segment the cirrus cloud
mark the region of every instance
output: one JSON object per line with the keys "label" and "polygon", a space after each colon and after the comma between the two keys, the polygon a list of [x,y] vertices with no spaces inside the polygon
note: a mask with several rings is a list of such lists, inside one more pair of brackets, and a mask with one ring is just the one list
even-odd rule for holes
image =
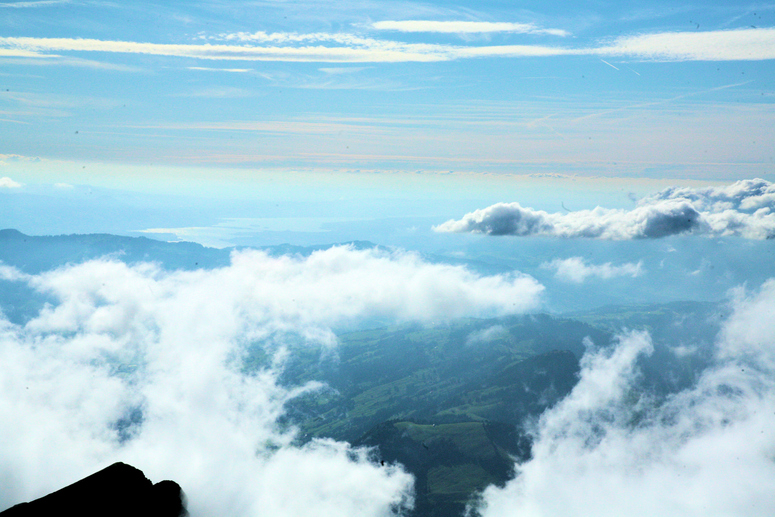
{"label": "cirrus cloud", "polygon": [[775,28],[747,28],[743,29],[693,32],[667,32],[619,37],[609,45],[604,45],[595,49],[594,53],[601,55],[631,57],[646,60],[689,61],[716,61],[761,60],[775,59]]}
{"label": "cirrus cloud", "polygon": [[[417,62],[437,62],[476,58],[507,58],[596,55],[648,60],[691,61],[766,60],[775,59],[775,28],[695,32],[669,32],[627,36],[586,47],[523,44],[515,45],[451,45],[432,43],[412,43],[364,37],[350,33],[268,33],[261,31],[253,33],[227,33],[202,38],[226,43],[160,43],[72,38],[0,37],[0,57],[52,58],[51,63],[74,64],[63,57],[50,52],[92,52],[137,54],[225,61],[262,61],[356,63]],[[432,32],[442,32],[456,27],[474,32],[475,25],[446,25],[484,22],[384,22],[391,24],[420,23],[425,25],[408,25],[404,28],[435,28]],[[562,35],[558,29],[534,29],[540,31]],[[501,27],[495,21],[492,27]]]}
{"label": "cirrus cloud", "polygon": [[513,33],[544,34],[560,36],[568,36],[569,32],[559,29],[546,29],[539,27],[532,23],[494,22],[468,21],[444,21],[422,20],[404,20],[402,21],[381,21],[372,23],[370,27],[379,30],[389,30],[403,32],[453,33],[460,34],[506,32]]}

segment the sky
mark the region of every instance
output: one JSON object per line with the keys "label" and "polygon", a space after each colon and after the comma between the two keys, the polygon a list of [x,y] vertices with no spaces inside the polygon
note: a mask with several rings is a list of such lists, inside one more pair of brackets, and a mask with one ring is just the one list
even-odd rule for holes
{"label": "sky", "polygon": [[[337,247],[305,257],[272,257],[257,251],[236,251],[228,268],[182,272],[107,258],[35,274],[0,263],[0,285],[22,284],[53,301],[24,325],[0,317],[0,364],[0,426],[0,507],[44,494],[117,458],[135,464],[155,480],[171,476],[185,487],[196,515],[251,515],[268,507],[274,515],[384,515],[411,502],[413,478],[399,465],[378,466],[345,443],[321,440],[300,447],[278,423],[285,400],[321,386],[281,386],[284,344],[292,339],[314,347],[336,347],[336,328],[362,320],[430,323],[452,318],[580,310],[605,305],[696,300],[722,302],[731,312],[713,346],[713,362],[696,384],[662,404],[628,399],[639,378],[637,360],[653,351],[648,333],[623,331],[611,348],[590,346],[575,392],[534,423],[535,455],[504,488],[488,487],[477,506],[484,516],[582,514],[591,507],[600,515],[708,515],[711,507],[726,515],[773,515],[773,361],[775,286],[775,4],[731,2],[511,2],[305,1],[301,0],[203,1],[0,0],[0,226],[36,235],[102,232],[172,241],[189,240],[211,247],[332,244],[362,239],[385,247],[371,250]],[[264,347],[276,361],[253,377],[235,367],[247,345]],[[116,426],[140,407],[145,418],[121,435]],[[118,376],[111,368],[119,361],[140,365]],[[730,472],[741,473],[726,487],[712,481]],[[557,497],[556,478],[576,487]],[[627,423],[648,416],[636,430]]]}
{"label": "sky", "polygon": [[159,166],[196,166],[255,169],[374,170],[576,174],[586,176],[721,180],[773,176],[773,59],[775,55],[775,11],[772,5],[722,2],[694,5],[681,2],[560,2],[513,5],[502,2],[451,3],[375,2],[304,2],[288,1],[126,2],[44,1],[0,2],[0,34],[2,152],[22,160],[60,160],[88,167],[93,163],[145,165],[144,181],[153,187],[167,180]]}
{"label": "sky", "polygon": [[[544,265],[586,257],[586,268],[608,264],[643,273],[671,266],[665,250],[680,249],[681,261],[664,280],[676,289],[655,289],[647,274],[638,274],[638,292],[622,278],[592,303],[693,298],[716,301],[742,281],[763,282],[770,275],[768,237],[774,232],[773,216],[737,205],[724,214],[726,200],[696,208],[702,193],[683,203],[664,188],[740,188],[739,180],[775,180],[773,99],[775,44],[775,4],[651,2],[647,4],[607,2],[511,4],[499,2],[460,3],[362,2],[192,2],[0,1],[0,188],[2,225],[35,235],[102,232],[167,240],[188,240],[212,247],[323,244],[361,240],[440,256],[492,261],[534,275],[544,283],[567,277]],[[557,223],[550,229],[482,239],[493,232],[471,222],[472,214],[491,212],[502,203],[515,213]],[[664,245],[664,239],[686,232],[712,238],[742,237],[723,249],[693,238]],[[577,309],[586,295],[565,296],[564,291],[546,307],[552,310]],[[667,231],[655,218],[686,216],[690,224]],[[742,244],[745,250],[718,269],[709,257],[727,257]],[[714,273],[714,280],[695,281],[698,272]],[[587,229],[568,228],[583,219]]]}

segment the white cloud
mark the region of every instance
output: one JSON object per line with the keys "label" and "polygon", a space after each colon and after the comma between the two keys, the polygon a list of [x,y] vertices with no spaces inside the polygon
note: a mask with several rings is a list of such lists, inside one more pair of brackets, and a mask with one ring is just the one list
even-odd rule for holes
{"label": "white cloud", "polygon": [[[347,35],[342,36],[328,35],[327,41],[337,41],[351,46],[269,46],[206,44],[169,44],[65,38],[0,38],[0,44],[11,53],[31,52],[38,56],[40,52],[62,51],[81,52],[105,52],[143,54],[215,60],[314,62],[421,62],[444,61],[451,59],[450,52],[455,48],[428,44],[412,44],[367,40]],[[254,35],[245,35],[244,41],[253,41]],[[300,35],[301,40],[312,39],[311,35]],[[292,37],[288,36],[280,42],[293,41]]]}
{"label": "white cloud", "polygon": [[8,177],[1,177],[0,180],[0,188],[21,188],[23,185],[15,181]]}
{"label": "white cloud", "polygon": [[457,34],[503,32],[537,34],[546,34],[560,36],[568,36],[569,32],[559,29],[547,29],[541,28],[531,23],[493,22],[461,21],[403,20],[405,21],[381,21],[371,24],[371,28],[379,30],[388,30],[404,32],[458,33]]}
{"label": "white cloud", "polygon": [[[4,279],[22,281],[55,300],[24,326],[15,326],[0,317],[0,426],[3,430],[0,452],[0,508],[49,493],[118,459],[139,467],[152,479],[175,479],[187,493],[192,515],[349,515],[382,516],[411,500],[412,478],[400,466],[371,463],[366,451],[328,440],[314,441],[302,447],[293,444],[294,431],[277,426],[286,401],[302,392],[318,389],[318,384],[287,388],[279,385],[283,344],[292,336],[312,346],[332,346],[336,341],[331,325],[373,316],[396,320],[438,320],[452,317],[515,313],[534,306],[542,288],[533,278],[516,275],[481,277],[460,267],[425,263],[415,255],[339,247],[301,257],[272,257],[257,251],[233,253],[231,266],[213,270],[167,272],[147,263],[131,267],[116,261],[97,260],[28,277],[10,268],[0,269]],[[250,346],[262,347],[275,361],[250,375],[242,371],[242,358]]]}
{"label": "white cloud", "polygon": [[0,58],[12,58],[16,57],[27,58],[38,58],[55,57],[59,56],[49,56],[32,51],[18,48],[0,48]]}
{"label": "white cloud", "polygon": [[0,262],[0,280],[13,281],[25,281],[30,279],[31,277],[28,275],[11,266],[8,266]]}
{"label": "white cloud", "polygon": [[771,431],[775,426],[775,325],[771,316],[775,308],[775,280],[768,281],[757,294],[741,294],[734,305],[734,311],[718,338],[714,364],[703,372],[695,387],[673,394],[661,403],[641,394],[639,398],[637,356],[650,353],[652,346],[646,333],[625,334],[614,348],[588,352],[582,361],[581,380],[568,397],[543,415],[537,427],[532,459],[518,467],[518,476],[502,488],[490,487],[483,493],[481,509],[483,517],[571,515],[627,516],[679,515],[687,517],[713,515],[736,516],[767,516],[775,510],[771,487],[775,484],[774,444]]}
{"label": "white cloud", "polygon": [[508,337],[508,331],[503,325],[495,325],[473,332],[466,338],[466,345],[470,346],[472,345],[489,343],[496,340]]}
{"label": "white cloud", "polygon": [[598,208],[567,213],[550,213],[523,207],[517,203],[500,203],[467,214],[459,221],[451,220],[433,228],[436,232],[481,233],[492,235],[506,235],[523,236],[538,235],[569,238],[581,237],[619,240],[641,238],[656,238],[693,231],[700,226],[699,214],[688,201],[676,200],[670,200],[629,210]]}
{"label": "white cloud", "polygon": [[712,234],[725,236],[736,235],[754,239],[765,239],[775,236],[775,184],[762,179],[741,180],[727,186],[699,188],[670,187],[640,201],[641,206],[668,200],[686,199],[700,211]]}
{"label": "white cloud", "polygon": [[555,270],[555,277],[566,282],[578,283],[582,283],[591,277],[596,277],[602,279],[608,279],[625,276],[638,277],[644,273],[642,262],[634,263],[627,263],[616,266],[611,264],[610,262],[599,265],[590,265],[581,257],[573,257],[565,259],[555,259],[550,262],[542,263],[541,268]]}
{"label": "white cloud", "polygon": [[619,240],[642,238],[657,238],[686,233],[720,236],[738,236],[750,239],[767,239],[775,236],[775,186],[763,179],[739,181],[726,187],[692,188],[671,187],[641,200],[638,207],[632,210],[598,208],[564,213],[552,213],[523,207],[518,203],[500,203],[466,214],[459,220],[451,220],[435,227],[435,231],[444,232],[523,236],[538,235],[568,238],[580,237]]}
{"label": "white cloud", "polygon": [[46,7],[52,5],[66,4],[71,3],[71,0],[39,0],[35,1],[7,2],[0,3],[0,8],[33,8]]}
{"label": "white cloud", "polygon": [[245,73],[254,71],[253,69],[235,68],[217,68],[201,67],[191,66],[186,68],[190,70],[203,71],[225,72],[236,73]]}
{"label": "white cloud", "polygon": [[332,75],[336,75],[351,74],[360,72],[368,68],[366,67],[322,67],[318,69],[318,70],[327,74]]}
{"label": "white cloud", "polygon": [[747,28],[734,30],[683,32],[671,32],[626,36],[615,39],[611,44],[594,49],[594,53],[602,55],[632,57],[647,60],[696,61],[775,60],[775,28],[765,28],[757,29]]}
{"label": "white cloud", "polygon": [[[0,57],[49,57],[53,60],[41,60],[37,64],[69,64],[83,66],[100,66],[94,62],[47,54],[51,52],[92,52],[127,53],[228,61],[265,61],[355,63],[404,62],[435,62],[459,59],[500,57],[507,58],[582,55],[614,56],[650,60],[762,60],[775,58],[775,29],[742,29],[730,31],[719,31],[651,34],[624,37],[592,47],[570,47],[535,45],[494,45],[468,46],[402,42],[369,38],[349,33],[268,33],[261,31],[253,33],[226,33],[203,38],[208,41],[237,42],[242,44],[176,44],[67,38],[0,37]],[[475,27],[500,27],[501,24],[475,25],[483,22],[451,22],[408,21],[404,22],[376,22],[394,24],[398,27],[434,28],[436,32],[458,28],[474,32]],[[532,31],[563,35],[559,29],[536,29]],[[516,29],[520,24],[505,24]]]}

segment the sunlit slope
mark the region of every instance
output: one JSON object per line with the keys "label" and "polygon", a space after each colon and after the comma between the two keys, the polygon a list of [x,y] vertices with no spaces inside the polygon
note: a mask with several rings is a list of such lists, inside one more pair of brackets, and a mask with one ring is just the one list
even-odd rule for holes
{"label": "sunlit slope", "polygon": [[337,349],[326,354],[308,350],[293,351],[286,369],[285,382],[296,384],[309,380],[324,380],[331,388],[291,402],[291,417],[308,436],[326,436],[354,441],[372,427],[386,420],[409,419],[440,423],[487,420],[518,424],[528,415],[536,415],[570,391],[574,384],[585,336],[602,343],[610,341],[609,335],[583,323],[540,315],[486,320],[466,319],[435,327],[407,326],[349,333],[341,336]]}

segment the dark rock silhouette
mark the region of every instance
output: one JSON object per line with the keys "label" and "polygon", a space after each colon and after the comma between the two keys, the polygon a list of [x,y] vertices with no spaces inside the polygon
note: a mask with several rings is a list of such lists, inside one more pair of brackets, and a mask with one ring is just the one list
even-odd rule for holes
{"label": "dark rock silhouette", "polygon": [[140,470],[123,463],[116,463],[104,469],[55,492],[30,502],[18,504],[0,513],[1,517],[36,517],[50,515],[70,514],[82,517],[112,516],[117,517],[184,517],[188,515],[185,505],[185,496],[179,485],[173,481],[162,481],[154,485]]}

